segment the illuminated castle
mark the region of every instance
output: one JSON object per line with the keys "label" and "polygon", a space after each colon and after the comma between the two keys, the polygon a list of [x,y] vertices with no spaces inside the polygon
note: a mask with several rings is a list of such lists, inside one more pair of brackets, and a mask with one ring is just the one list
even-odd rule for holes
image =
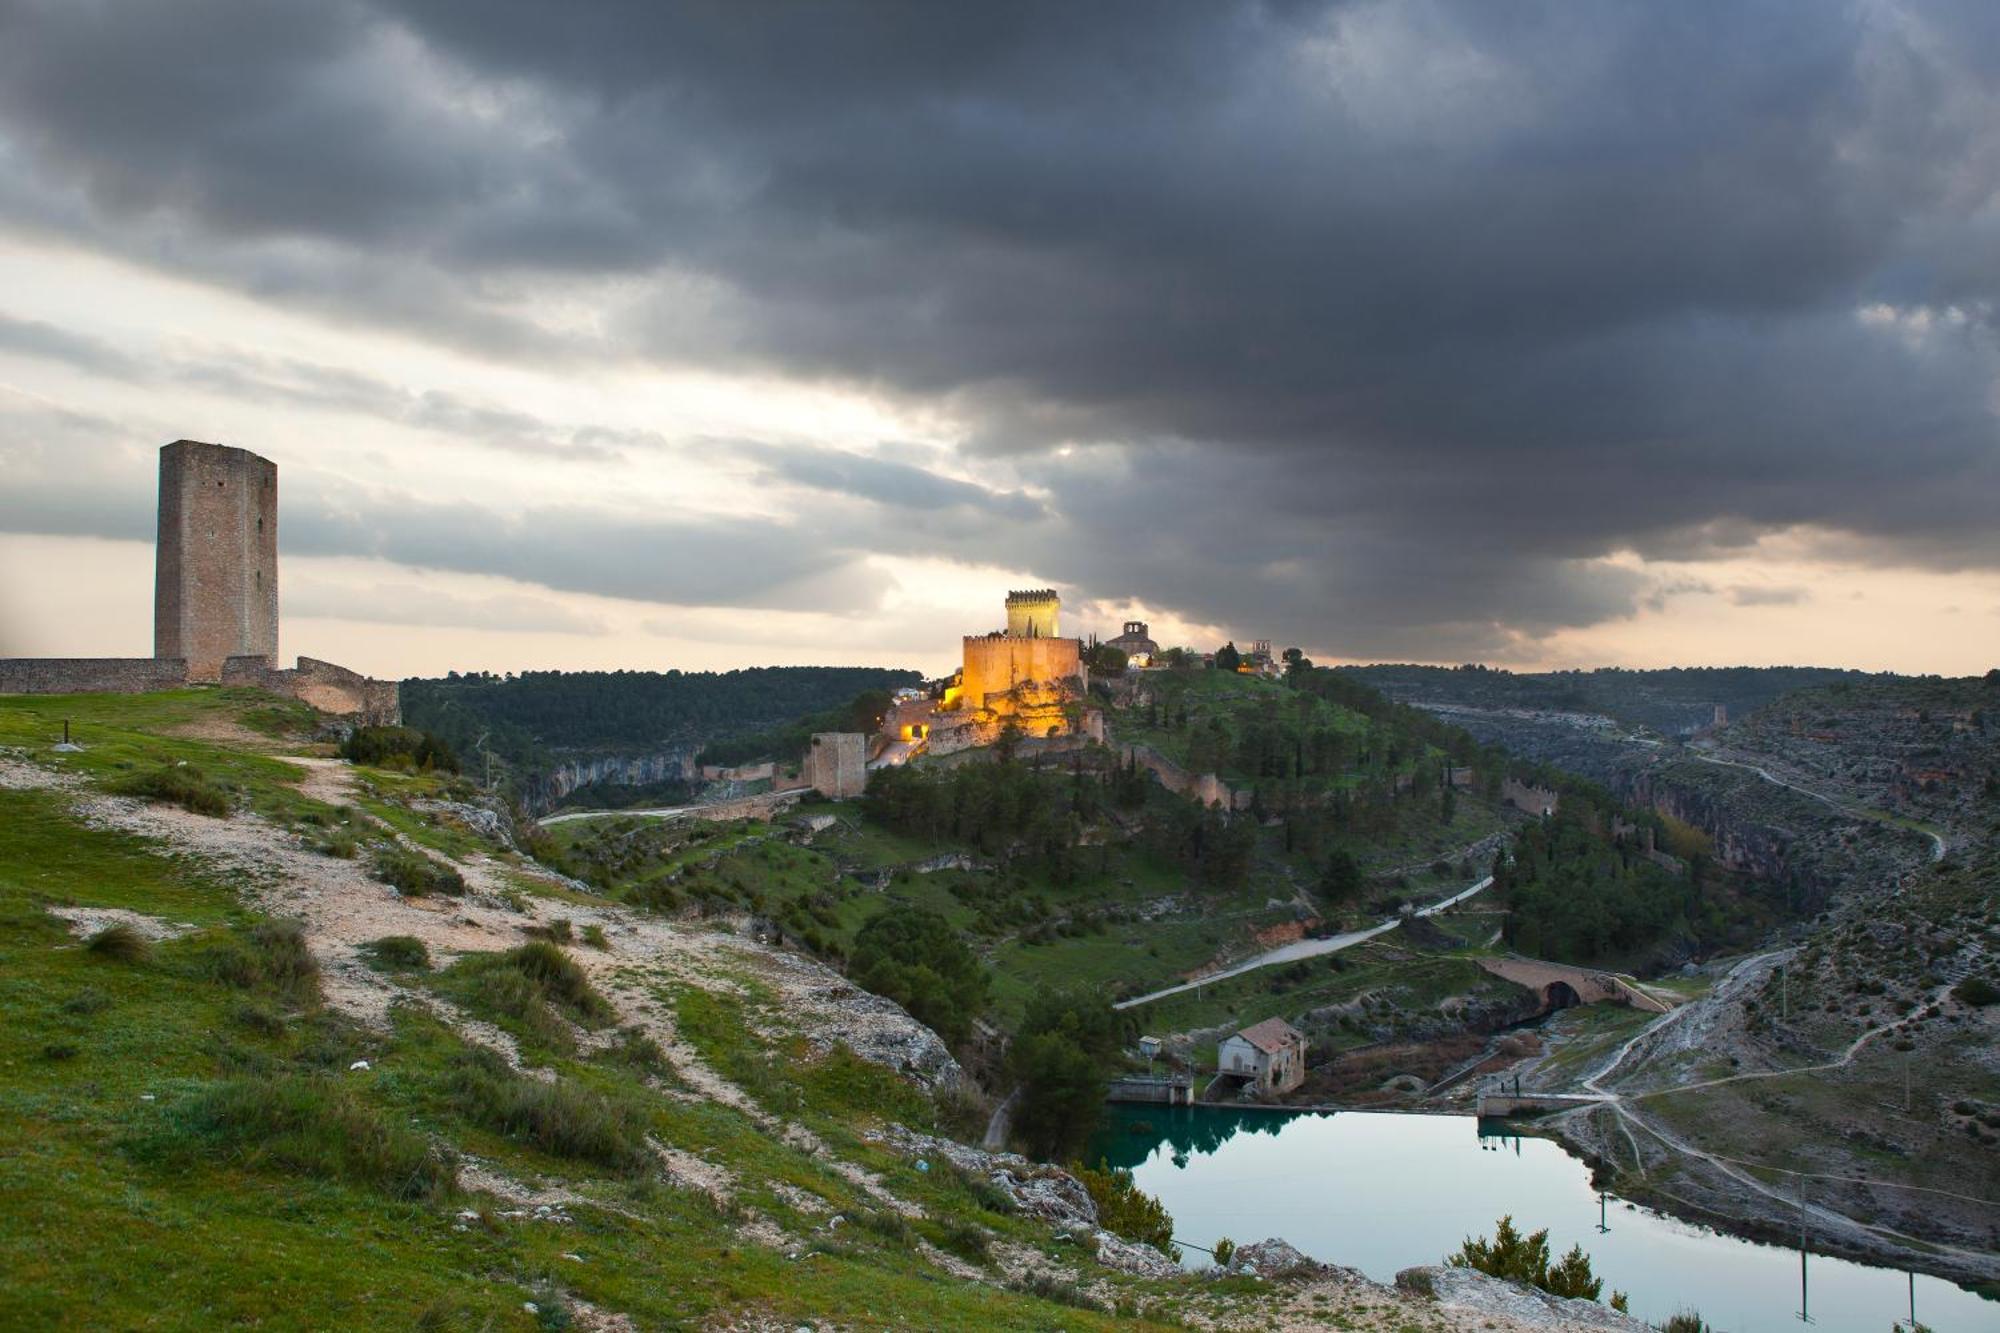
{"label": "illuminated castle", "polygon": [[996,742],[1011,724],[1023,737],[1042,738],[1081,734],[1101,737],[1101,716],[1083,706],[1087,682],[1080,640],[1059,637],[1060,597],[1054,589],[1009,592],[1006,601],[1007,629],[963,638],[962,666],[936,696],[899,699],[884,722],[890,739],[921,743],[936,754]]}

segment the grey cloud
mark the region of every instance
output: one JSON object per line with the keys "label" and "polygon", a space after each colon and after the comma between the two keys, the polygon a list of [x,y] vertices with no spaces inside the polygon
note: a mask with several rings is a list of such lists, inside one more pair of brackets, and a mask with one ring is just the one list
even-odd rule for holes
{"label": "grey cloud", "polygon": [[[513,357],[648,358],[844,381],[958,413],[992,485],[959,483],[902,460],[745,449],[744,458],[789,482],[909,514],[871,535],[865,514],[817,516],[841,570],[864,548],[1003,564],[1230,626],[1286,619],[1332,646],[1435,657],[1627,614],[1660,592],[1599,557],[1621,549],[1678,561],[1730,554],[1774,530],[1817,528],[1878,563],[2000,568],[2000,450],[1990,406],[2000,245],[1986,202],[2000,185],[2000,126],[1987,90],[2000,70],[2000,29],[1981,6],[1393,4],[817,6],[770,12],[729,4],[554,6],[523,1],[176,7],[105,25],[85,6],[42,0],[0,18],[0,208],[8,217],[245,288]],[[613,566],[652,565],[757,533],[611,527],[600,557]],[[539,295],[574,282],[616,288],[590,333],[554,332],[531,317]],[[466,403],[390,403],[439,431],[537,441]],[[1855,317],[1878,302],[1904,310],[1955,304],[1975,317],[1914,337]],[[585,571],[554,561],[570,584],[678,585],[675,575]],[[472,534],[455,559],[515,569],[508,551]],[[749,584],[819,577],[776,561]],[[552,513],[559,536],[589,521]]]}
{"label": "grey cloud", "polygon": [[1806,601],[1809,595],[1805,588],[1793,586],[1758,586],[1746,585],[1733,587],[1728,590],[1728,598],[1734,605],[1747,607],[1796,605]]}
{"label": "grey cloud", "polygon": [[95,373],[132,379],[141,373],[138,361],[102,341],[40,321],[17,319],[0,310],[0,353],[11,353],[58,361]]}
{"label": "grey cloud", "polygon": [[913,463],[807,446],[738,441],[726,446],[736,455],[755,461],[774,477],[812,489],[845,495],[900,509],[930,511],[967,507],[1001,518],[1025,522],[1047,518],[1047,511],[1037,500],[1018,491],[997,491],[931,471]]}

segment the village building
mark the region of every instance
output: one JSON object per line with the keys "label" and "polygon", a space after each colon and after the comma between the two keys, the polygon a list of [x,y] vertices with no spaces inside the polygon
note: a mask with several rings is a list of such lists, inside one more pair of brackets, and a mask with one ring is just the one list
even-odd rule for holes
{"label": "village building", "polygon": [[1108,641],[1107,646],[1118,649],[1125,654],[1128,664],[1135,667],[1148,667],[1160,654],[1160,647],[1150,636],[1147,621],[1126,621],[1120,635]]}
{"label": "village building", "polygon": [[1218,1048],[1218,1073],[1240,1080],[1246,1093],[1281,1094],[1298,1088],[1305,1080],[1307,1043],[1305,1037],[1282,1018],[1273,1017],[1244,1029],[1225,1039]]}

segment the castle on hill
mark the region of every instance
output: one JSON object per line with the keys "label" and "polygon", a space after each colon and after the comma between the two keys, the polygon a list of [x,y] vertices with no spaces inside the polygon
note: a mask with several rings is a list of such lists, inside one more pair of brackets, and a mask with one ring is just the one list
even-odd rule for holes
{"label": "castle on hill", "polygon": [[907,691],[892,704],[883,724],[883,740],[939,754],[997,742],[1011,729],[1021,737],[1042,739],[1077,736],[1103,740],[1103,714],[1085,704],[1088,682],[1081,640],[1060,635],[1060,596],[1054,589],[1011,591],[1006,598],[1006,629],[963,637],[961,668],[933,692]]}

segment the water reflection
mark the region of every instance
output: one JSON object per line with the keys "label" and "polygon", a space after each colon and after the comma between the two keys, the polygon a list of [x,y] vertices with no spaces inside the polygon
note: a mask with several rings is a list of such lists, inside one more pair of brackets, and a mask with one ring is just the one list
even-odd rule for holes
{"label": "water reflection", "polygon": [[[1584,1167],[1553,1143],[1459,1117],[1114,1106],[1090,1154],[1133,1171],[1140,1185],[1166,1203],[1180,1239],[1205,1247],[1224,1235],[1243,1243],[1280,1235],[1308,1253],[1388,1281],[1404,1266],[1437,1262],[1468,1235],[1488,1234],[1498,1216],[1510,1212],[1526,1230],[1547,1227],[1556,1253],[1580,1242],[1610,1289],[1629,1292],[1634,1313],[1655,1323],[1691,1306],[1724,1333],[1799,1327],[1800,1267],[1797,1251],[1743,1241],[1598,1195]],[[1814,1325],[1831,1333],[1888,1333],[1893,1321],[1908,1319],[1912,1296],[1919,1319],[1940,1333],[2000,1330],[2000,1307],[1943,1281],[1813,1255],[1809,1265]]]}

